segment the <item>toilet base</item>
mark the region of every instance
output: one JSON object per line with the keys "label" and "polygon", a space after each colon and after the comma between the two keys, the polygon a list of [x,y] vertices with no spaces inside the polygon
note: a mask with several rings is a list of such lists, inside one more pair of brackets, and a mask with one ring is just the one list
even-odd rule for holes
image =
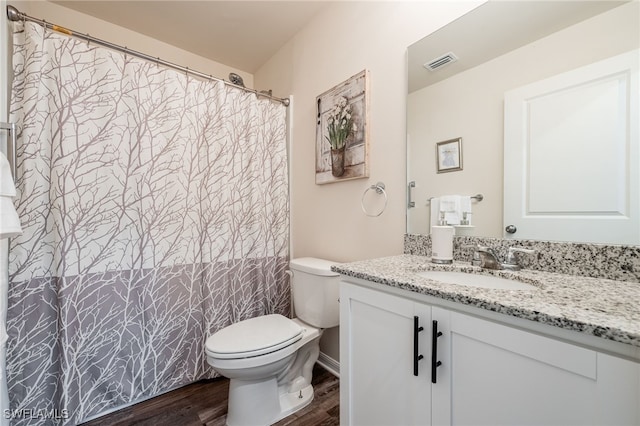
{"label": "toilet base", "polygon": [[274,420],[274,423],[294,413],[308,405],[312,402],[314,395],[313,389],[311,385],[309,385],[296,392],[291,392],[289,393],[285,392],[280,395],[280,402],[281,412],[279,417]]}
{"label": "toilet base", "polygon": [[[230,379],[228,410],[226,421],[227,426],[243,426],[270,425],[288,416],[310,404],[314,395],[312,386],[308,385],[294,392],[288,392],[285,386],[279,387],[275,378],[267,381],[255,381],[255,382]],[[243,403],[247,401],[252,401],[252,405],[248,407]]]}
{"label": "toilet base", "polygon": [[274,353],[261,356],[262,360],[270,355],[276,360],[266,364],[256,363],[254,367],[246,368],[242,365],[247,363],[245,359],[233,360],[221,360],[207,357],[208,362],[221,374],[230,379],[227,417],[226,422],[228,426],[268,426],[305,407],[313,400],[312,375],[313,367],[319,356],[319,341],[323,331],[307,325],[296,319],[291,320],[299,323],[304,329],[303,337],[299,342],[289,347],[291,353],[285,357],[281,354]]}

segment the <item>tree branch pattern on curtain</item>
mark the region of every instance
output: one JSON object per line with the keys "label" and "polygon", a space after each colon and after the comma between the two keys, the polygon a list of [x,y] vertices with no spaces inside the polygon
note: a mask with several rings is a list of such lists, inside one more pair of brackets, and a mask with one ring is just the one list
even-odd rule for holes
{"label": "tree branch pattern on curtain", "polygon": [[205,81],[26,23],[14,23],[14,75],[11,114],[19,129],[17,203],[24,234],[11,240],[7,357],[8,383],[14,424],[74,424],[105,411],[158,394],[215,374],[206,363],[204,343],[208,335],[238,320],[269,313],[289,314],[288,249],[289,215],[285,109],[281,104],[257,99],[254,95],[214,81]]}

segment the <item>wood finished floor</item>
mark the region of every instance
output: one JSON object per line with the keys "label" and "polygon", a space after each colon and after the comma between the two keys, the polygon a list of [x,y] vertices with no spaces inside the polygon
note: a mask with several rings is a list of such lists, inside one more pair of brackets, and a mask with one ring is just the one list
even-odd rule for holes
{"label": "wood finished floor", "polygon": [[[82,424],[82,426],[126,426],[130,425],[153,426],[225,426],[229,380],[224,378],[203,380],[165,394]],[[277,426],[328,426],[339,425],[339,380],[325,369],[316,364],[313,374],[314,399],[309,406],[275,424]]]}

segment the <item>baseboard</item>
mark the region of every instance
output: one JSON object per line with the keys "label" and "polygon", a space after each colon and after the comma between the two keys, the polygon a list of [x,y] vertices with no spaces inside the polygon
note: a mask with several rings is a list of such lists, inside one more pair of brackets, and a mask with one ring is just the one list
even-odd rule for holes
{"label": "baseboard", "polygon": [[322,352],[320,352],[317,362],[321,366],[334,375],[339,378],[340,376],[339,372],[340,370],[340,366],[339,362]]}

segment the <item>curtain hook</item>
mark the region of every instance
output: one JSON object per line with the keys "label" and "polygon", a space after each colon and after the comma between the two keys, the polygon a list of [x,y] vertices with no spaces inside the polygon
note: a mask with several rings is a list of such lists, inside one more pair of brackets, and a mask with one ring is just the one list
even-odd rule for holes
{"label": "curtain hook", "polygon": [[91,34],[87,33],[86,34],[87,40],[86,38],[87,43],[87,47],[91,46],[90,45],[90,35]]}
{"label": "curtain hook", "polygon": [[[47,38],[47,33],[48,29],[46,20],[43,19],[42,22],[43,23],[42,25],[44,29],[42,35],[42,40],[43,44],[46,40]],[[26,19],[25,22],[26,24]]]}
{"label": "curtain hook", "polygon": [[157,57],[156,60],[156,66],[159,67],[159,65],[160,57]]}

